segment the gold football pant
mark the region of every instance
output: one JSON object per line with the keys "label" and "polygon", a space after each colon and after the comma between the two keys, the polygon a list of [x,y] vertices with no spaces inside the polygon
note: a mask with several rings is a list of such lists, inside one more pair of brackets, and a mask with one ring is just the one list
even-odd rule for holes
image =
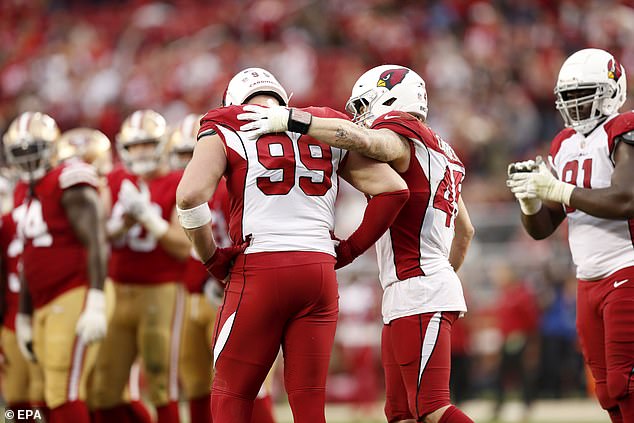
{"label": "gold football pant", "polygon": [[129,379],[130,369],[137,356],[141,356],[148,385],[150,401],[156,406],[161,406],[178,399],[178,359],[180,338],[185,302],[184,290],[179,283],[173,282],[156,285],[122,284],[106,282],[107,298],[114,298],[114,301],[108,301],[108,330],[99,352],[94,373],[90,404],[92,408],[102,409],[114,407],[124,402],[124,389]]}
{"label": "gold football pant", "polygon": [[209,394],[211,386],[212,359],[211,348],[211,339],[216,313],[216,308],[212,306],[203,294],[188,294],[186,313],[183,328],[183,335],[180,358],[180,380],[187,399],[195,399]]}
{"label": "gold football pant", "polygon": [[75,334],[77,321],[83,309],[87,288],[83,286],[69,290],[42,307],[35,310],[33,316],[33,345],[35,354],[44,375],[44,397],[47,406],[52,409],[69,402],[80,400],[86,400],[87,385],[90,372],[93,367],[99,344],[95,343],[88,345],[84,344]]}
{"label": "gold football pant", "polygon": [[4,361],[1,381],[2,393],[7,404],[30,403],[32,404],[43,403],[44,399],[44,390],[42,369],[40,368],[39,364],[31,362],[24,357],[19,349],[15,332],[3,326],[0,340],[4,354]]}

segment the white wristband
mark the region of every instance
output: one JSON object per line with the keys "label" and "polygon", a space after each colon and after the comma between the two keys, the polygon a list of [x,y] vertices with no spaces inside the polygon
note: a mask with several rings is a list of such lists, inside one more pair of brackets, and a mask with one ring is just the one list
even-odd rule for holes
{"label": "white wristband", "polygon": [[542,201],[538,199],[519,199],[518,201],[523,214],[528,216],[537,214],[541,210],[542,206]]}
{"label": "white wristband", "polygon": [[181,226],[185,229],[194,229],[208,224],[212,219],[212,215],[208,203],[205,202],[195,207],[187,209],[180,209],[177,205],[177,213]]}
{"label": "white wristband", "polygon": [[565,183],[561,186],[561,202],[568,206],[570,206],[570,201],[572,193],[576,187],[576,186],[571,184]]}

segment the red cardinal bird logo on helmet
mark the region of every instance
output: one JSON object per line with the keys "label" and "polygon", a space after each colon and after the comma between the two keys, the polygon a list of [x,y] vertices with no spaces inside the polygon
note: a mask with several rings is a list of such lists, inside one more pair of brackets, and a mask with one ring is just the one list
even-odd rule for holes
{"label": "red cardinal bird logo on helmet", "polygon": [[622,74],[621,67],[620,63],[614,59],[610,59],[608,63],[608,77],[613,80],[618,81]]}
{"label": "red cardinal bird logo on helmet", "polygon": [[395,86],[403,81],[404,77],[410,70],[402,68],[398,68],[396,69],[390,69],[383,72],[377,82],[377,87],[385,87],[390,90]]}

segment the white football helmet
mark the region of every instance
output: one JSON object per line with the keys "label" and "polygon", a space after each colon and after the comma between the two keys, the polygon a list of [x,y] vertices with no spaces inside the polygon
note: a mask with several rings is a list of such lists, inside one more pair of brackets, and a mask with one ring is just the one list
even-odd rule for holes
{"label": "white football helmet", "polygon": [[60,135],[58,126],[54,119],[48,115],[38,112],[24,112],[13,120],[3,137],[3,141],[7,162],[17,170],[21,179],[25,181],[36,181],[43,177],[52,166],[55,158],[56,143]]}
{"label": "white football helmet", "polygon": [[354,84],[351,95],[346,105],[346,109],[353,117],[353,121],[370,126],[376,118],[391,111],[401,111],[410,113],[421,118],[426,119],[428,111],[427,95],[424,81],[415,71],[399,65],[382,65],[371,69],[364,73]]}
{"label": "white football helmet", "polygon": [[[151,173],[157,169],[162,158],[167,140],[167,125],[163,116],[152,110],[146,109],[136,111],[126,118],[121,127],[120,131],[116,136],[116,145],[118,153],[127,168],[133,173],[139,175]],[[140,144],[152,144],[153,148],[148,152],[131,154],[129,147]]]}
{"label": "white football helmet", "polygon": [[188,114],[174,129],[170,135],[167,151],[169,158],[170,169],[184,169],[187,165],[192,155],[196,144],[198,131],[200,127],[200,122],[201,116],[196,114]]}
{"label": "white football helmet", "polygon": [[100,175],[106,175],[112,168],[111,144],[107,136],[102,132],[96,129],[83,127],[69,130],[63,133],[57,143],[57,153],[59,161],[65,161],[74,158],[78,158],[94,166]]}
{"label": "white football helmet", "polygon": [[571,55],[562,65],[554,91],[556,98],[556,107],[561,114],[567,127],[571,127],[579,133],[586,134],[592,131],[604,118],[617,112],[626,100],[626,80],[625,69],[611,54],[603,50],[591,48],[581,50]]}
{"label": "white football helmet", "polygon": [[248,68],[241,71],[234,76],[229,83],[223,97],[222,105],[225,106],[245,104],[248,100],[256,95],[263,94],[268,94],[276,97],[281,105],[287,105],[289,100],[286,91],[273,75],[267,70],[260,68]]}

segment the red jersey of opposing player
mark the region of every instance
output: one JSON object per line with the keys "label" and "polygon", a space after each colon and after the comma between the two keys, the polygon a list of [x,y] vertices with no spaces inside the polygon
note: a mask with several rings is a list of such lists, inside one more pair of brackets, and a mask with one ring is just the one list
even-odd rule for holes
{"label": "red jersey of opposing player", "polygon": [[[140,224],[135,224],[124,236],[112,242],[112,251],[109,266],[109,276],[119,283],[152,284],[180,281],[183,273],[184,263],[167,253],[159,244],[158,240]],[[175,205],[175,198],[176,188],[182,175],[182,171],[173,171],[164,175],[154,178],[147,182],[152,205],[166,221],[170,221]],[[126,179],[130,180],[136,184],[140,183],[138,176],[131,174],[121,166],[109,174],[107,178],[112,200],[112,218],[122,218],[124,211],[123,205],[118,202],[121,183]]]}
{"label": "red jersey of opposing player", "polygon": [[13,331],[15,330],[15,317],[18,311],[19,302],[20,280],[18,276],[18,263],[20,255],[23,250],[23,243],[16,234],[16,226],[11,212],[2,217],[0,232],[0,248],[2,252],[2,259],[3,274],[5,278],[4,297],[4,305],[3,326]]}
{"label": "red jersey of opposing player", "polygon": [[97,189],[98,181],[95,169],[90,165],[78,162],[59,165],[30,187],[22,181],[16,187],[14,195],[16,207],[13,214],[17,227],[17,232],[24,241],[24,249],[21,260],[23,264],[24,274],[34,307],[38,308],[70,289],[87,284],[88,279],[86,249],[77,237],[60,202],[65,189],[83,185]]}
{"label": "red jersey of opposing player", "polygon": [[[214,239],[216,243],[219,247],[227,247],[231,245],[231,241],[228,236],[229,206],[229,199],[225,180],[222,178],[212,198],[209,202],[212,216],[212,227]],[[187,289],[191,293],[198,293],[202,292],[204,283],[211,277],[192,249],[192,256],[188,259],[183,277],[183,282]]]}

